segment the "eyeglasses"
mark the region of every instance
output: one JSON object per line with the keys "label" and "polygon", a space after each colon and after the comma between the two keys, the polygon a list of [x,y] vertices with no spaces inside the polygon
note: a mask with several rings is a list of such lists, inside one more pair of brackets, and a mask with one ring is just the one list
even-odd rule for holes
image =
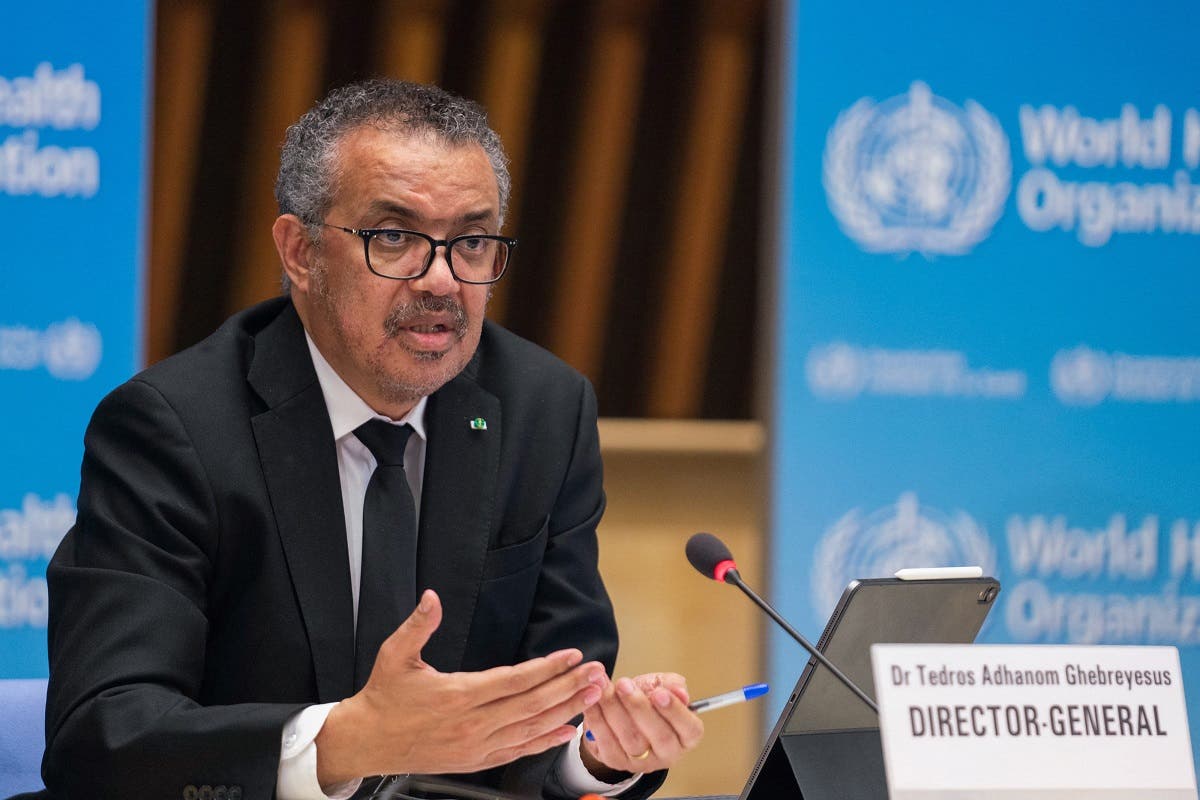
{"label": "eyeglasses", "polygon": [[399,280],[415,280],[425,275],[432,264],[438,247],[445,247],[446,260],[452,275],[460,282],[470,284],[488,284],[496,282],[504,273],[512,250],[517,244],[517,240],[496,235],[468,234],[445,240],[439,240],[418,231],[391,228],[359,229],[321,223],[325,227],[337,229],[360,237],[363,241],[365,258],[369,270],[380,277]]}

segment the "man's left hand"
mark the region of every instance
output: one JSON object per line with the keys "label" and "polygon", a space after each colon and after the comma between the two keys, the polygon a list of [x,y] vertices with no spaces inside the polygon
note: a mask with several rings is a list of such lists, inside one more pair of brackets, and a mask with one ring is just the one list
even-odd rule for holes
{"label": "man's left hand", "polygon": [[613,784],[626,777],[623,773],[644,773],[669,768],[685,753],[695,748],[702,738],[704,726],[698,715],[687,708],[689,698],[684,677],[674,673],[651,673],[631,678],[621,678],[609,684],[599,702],[584,712],[584,724],[595,740],[580,739],[580,749],[584,764],[596,778]]}

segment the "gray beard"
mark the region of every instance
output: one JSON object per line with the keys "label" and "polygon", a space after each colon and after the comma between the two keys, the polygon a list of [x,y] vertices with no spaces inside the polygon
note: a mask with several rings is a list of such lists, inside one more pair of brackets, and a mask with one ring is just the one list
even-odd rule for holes
{"label": "gray beard", "polygon": [[[411,303],[399,305],[393,308],[383,323],[385,335],[389,338],[396,338],[402,330],[425,314],[447,312],[453,315],[453,325],[456,338],[461,341],[467,333],[468,322],[466,313],[461,305],[449,297],[429,296],[421,296]],[[417,357],[435,361],[442,357],[442,353],[421,353]]]}
{"label": "gray beard", "polygon": [[[383,332],[390,339],[396,339],[402,330],[425,313],[450,312],[456,338],[461,341],[467,334],[468,322],[465,310],[459,303],[449,297],[421,296],[412,302],[395,306],[384,320]],[[441,380],[435,379],[426,384],[415,384],[390,378],[379,364],[372,364],[377,391],[392,402],[399,404],[413,402],[434,392],[455,376],[442,376]],[[324,301],[317,313],[328,313],[334,324],[335,335],[342,337],[342,330],[337,321],[336,302],[329,288],[324,263],[319,261],[310,274],[310,290],[312,294]],[[427,362],[435,362],[443,359],[447,353],[407,350],[415,359]],[[489,286],[489,300],[492,293]]]}

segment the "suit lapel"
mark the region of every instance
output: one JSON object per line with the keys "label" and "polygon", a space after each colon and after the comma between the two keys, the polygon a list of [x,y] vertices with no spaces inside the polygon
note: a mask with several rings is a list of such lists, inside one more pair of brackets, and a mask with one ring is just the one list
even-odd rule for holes
{"label": "suit lapel", "polygon": [[[428,436],[418,539],[417,589],[433,588],[440,596],[444,612],[443,622],[423,652],[423,659],[439,670],[452,671],[461,667],[482,577],[494,507],[501,446],[501,405],[498,398],[479,387],[472,376],[474,364],[430,397],[426,413]],[[485,420],[486,430],[472,425],[475,419]]]}
{"label": "suit lapel", "polygon": [[247,379],[269,408],[252,419],[252,426],[281,541],[309,639],[320,702],[340,700],[353,692],[353,613],[344,517],[335,445],[326,406],[305,342],[302,325],[291,304],[255,338],[255,351]]}

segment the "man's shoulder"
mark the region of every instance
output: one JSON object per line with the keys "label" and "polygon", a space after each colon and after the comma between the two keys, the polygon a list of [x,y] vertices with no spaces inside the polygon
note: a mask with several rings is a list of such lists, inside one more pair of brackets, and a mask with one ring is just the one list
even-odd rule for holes
{"label": "man's shoulder", "polygon": [[[107,400],[120,402],[116,398],[143,398],[147,386],[181,415],[220,416],[223,412],[244,409],[249,401],[248,373],[254,357],[256,335],[286,314],[296,315],[288,299],[281,297],[266,301],[234,314],[209,336],[197,343],[146,368],[110,393]],[[303,330],[296,319],[297,335]],[[299,339],[298,347],[303,347],[303,340]]]}
{"label": "man's shoulder", "polygon": [[478,352],[466,370],[483,386],[512,386],[545,391],[556,387],[574,393],[588,383],[587,378],[560,358],[544,348],[487,319],[484,325]]}
{"label": "man's shoulder", "polygon": [[215,331],[199,342],[145,369],[133,378],[161,389],[179,387],[192,388],[205,385],[206,380],[242,375],[243,379],[254,354],[254,336],[285,314],[295,314],[288,298],[277,297],[247,308],[231,316]]}

